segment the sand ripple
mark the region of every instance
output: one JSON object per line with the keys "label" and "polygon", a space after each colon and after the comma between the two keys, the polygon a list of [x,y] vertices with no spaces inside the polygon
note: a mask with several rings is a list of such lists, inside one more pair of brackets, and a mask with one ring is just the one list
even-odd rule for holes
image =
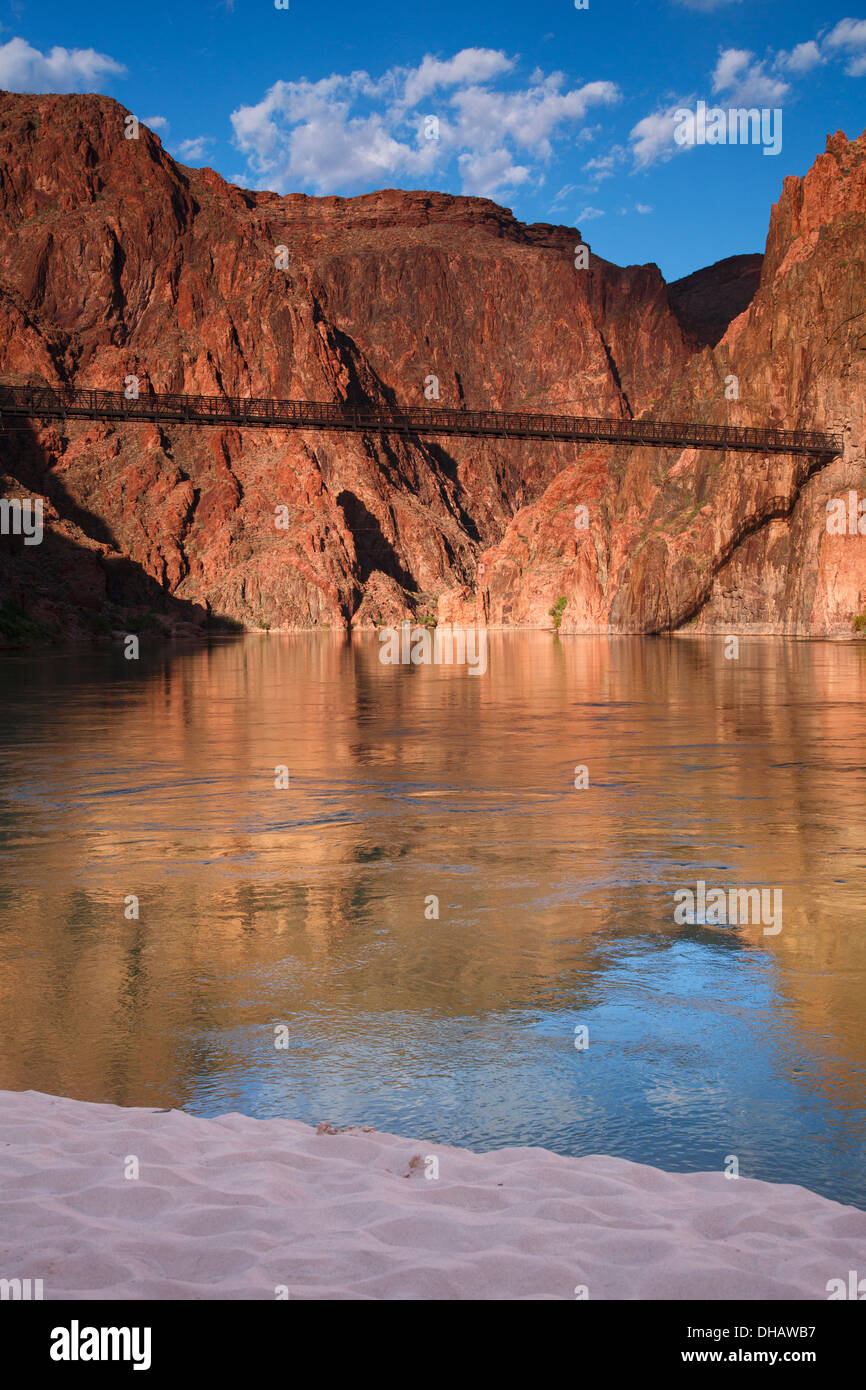
{"label": "sand ripple", "polygon": [[[517,1148],[483,1155],[363,1129],[321,1133],[296,1121],[228,1116],[207,1120],[184,1114],[86,1103],[37,1094],[4,1092],[0,1094],[0,1278],[42,1278],[46,1298],[271,1298],[284,1285],[292,1298],[476,1299],[483,1298],[574,1299],[576,1286],[587,1285],[590,1298],[826,1299],[828,1280],[866,1275],[866,1213],[828,1201],[802,1188],[710,1173],[677,1175],[604,1156],[567,1159],[539,1149]],[[438,1159],[438,1178],[424,1177],[427,1157]],[[138,1178],[125,1177],[133,1157],[138,1161]]]}

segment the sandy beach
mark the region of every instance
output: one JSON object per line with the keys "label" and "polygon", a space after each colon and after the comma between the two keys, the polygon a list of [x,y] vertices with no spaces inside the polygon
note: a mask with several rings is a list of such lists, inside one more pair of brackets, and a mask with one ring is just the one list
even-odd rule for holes
{"label": "sandy beach", "polygon": [[42,1279],[45,1299],[261,1299],[288,1298],[457,1299],[828,1299],[827,1282],[866,1269],[866,1214],[799,1188],[713,1173],[673,1174],[610,1157],[565,1158],[537,1148],[513,1148],[480,1154],[355,1127],[340,1132],[283,1119],[260,1120],[234,1113],[207,1120],[186,1113],[88,1103],[30,1092],[0,1092],[0,1278]]}

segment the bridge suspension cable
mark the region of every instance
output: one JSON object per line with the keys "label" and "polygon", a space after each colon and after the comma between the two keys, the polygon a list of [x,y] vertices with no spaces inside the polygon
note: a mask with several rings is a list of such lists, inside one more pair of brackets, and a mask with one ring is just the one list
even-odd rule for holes
{"label": "bridge suspension cable", "polygon": [[840,436],[816,431],[663,421],[648,418],[622,419],[515,411],[479,411],[433,407],[334,403],[226,396],[212,397],[159,392],[129,397],[126,392],[58,385],[0,383],[0,425],[12,419],[82,419],[186,425],[276,429],[337,430],[368,433],[395,432],[411,435],[436,434],[677,447],[832,457],[843,452]]}

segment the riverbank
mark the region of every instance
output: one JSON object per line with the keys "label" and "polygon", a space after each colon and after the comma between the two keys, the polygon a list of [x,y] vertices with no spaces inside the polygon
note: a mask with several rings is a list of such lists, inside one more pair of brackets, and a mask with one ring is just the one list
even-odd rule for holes
{"label": "riverbank", "polygon": [[0,1278],[42,1279],[44,1298],[129,1299],[373,1298],[378,1299],[826,1299],[828,1281],[866,1272],[866,1214],[794,1186],[725,1177],[723,1173],[675,1174],[609,1157],[564,1158],[542,1149],[514,1148],[481,1154],[358,1128],[339,1131],[282,1119],[261,1120],[233,1113],[210,1120],[170,1111],[87,1103],[30,1092],[0,1092]]}

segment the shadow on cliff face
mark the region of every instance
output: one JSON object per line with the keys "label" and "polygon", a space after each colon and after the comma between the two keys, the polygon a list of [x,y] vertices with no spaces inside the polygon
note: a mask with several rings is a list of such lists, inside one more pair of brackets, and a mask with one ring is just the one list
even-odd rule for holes
{"label": "shadow on cliff face", "polygon": [[[461,486],[457,462],[442,445],[434,440],[426,439],[424,443],[424,447],[428,454],[434,459],[440,470],[452,483],[456,490],[460,490]],[[481,544],[482,538],[475,521],[465,510],[459,500],[457,503],[459,520],[463,528],[474,543]]]}
{"label": "shadow on cliff face", "polygon": [[0,435],[0,446],[4,471],[10,473],[25,487],[49,500],[63,519],[71,523],[91,539],[116,550],[120,548],[110,528],[102,517],[80,506],[69,493],[54,470],[56,459],[43,445],[33,427],[19,423],[3,429]]}
{"label": "shadow on cliff face", "polygon": [[669,284],[667,288],[669,304],[689,342],[698,349],[717,346],[732,321],[747,309],[758,289],[763,261],[762,253],[748,253],[728,257]]}
{"label": "shadow on cliff face", "polygon": [[239,632],[242,626],[230,620],[214,620],[205,606],[169,594],[142,566],[119,550],[103,520],[76,504],[52,470],[55,461],[31,429],[0,434],[2,457],[0,496],[43,501],[42,541],[25,545],[24,535],[0,534],[0,646],[29,646],[47,642],[108,639],[121,633],[151,633],[157,640],[174,636],[196,637],[208,631]]}
{"label": "shadow on cliff face", "polygon": [[344,513],[347,525],[353,537],[358,567],[358,577],[361,584],[365,584],[375,570],[392,578],[404,589],[411,593],[418,593],[417,581],[403,566],[392,545],[383,534],[379,521],[352,491],[345,490],[337,495],[337,503]]}
{"label": "shadow on cliff face", "polygon": [[[211,628],[210,615],[201,606],[174,598],[127,556],[107,553],[102,546],[91,546],[58,528],[46,516],[41,544],[26,545],[21,535],[0,535],[0,645],[27,646],[44,642],[108,638],[113,634],[152,632],[156,637],[194,636]],[[4,488],[9,497],[22,496],[20,487]],[[235,630],[235,625],[219,623],[220,630]]]}

